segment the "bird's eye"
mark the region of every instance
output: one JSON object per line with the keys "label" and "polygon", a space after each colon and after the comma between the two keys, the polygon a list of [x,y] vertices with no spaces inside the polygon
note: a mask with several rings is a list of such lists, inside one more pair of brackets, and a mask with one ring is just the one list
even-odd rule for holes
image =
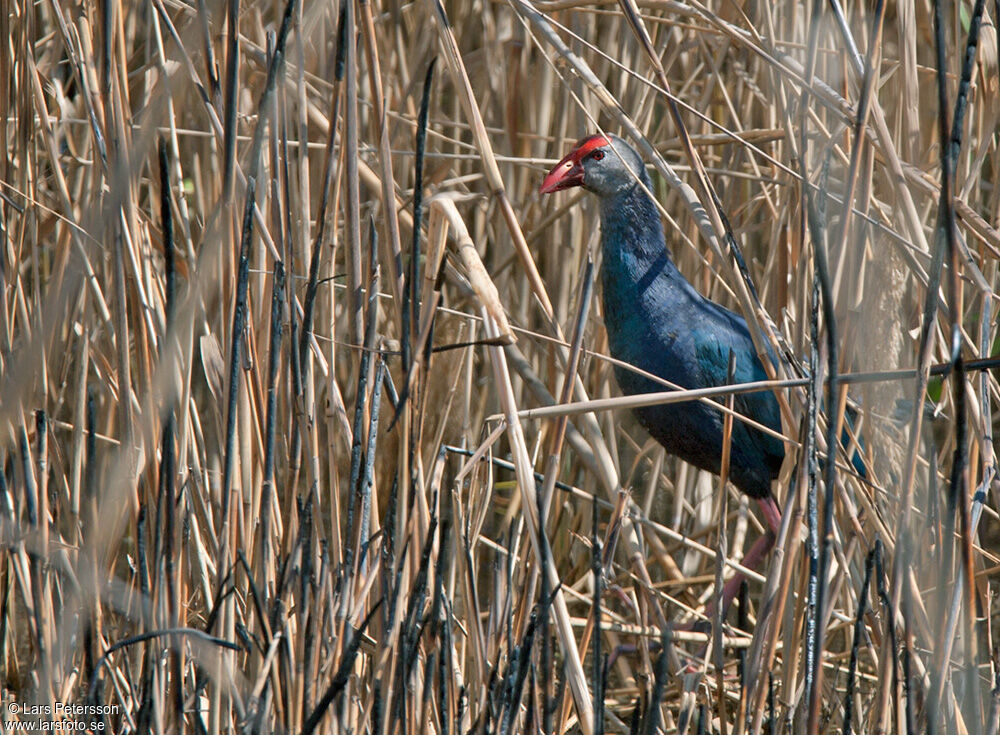
{"label": "bird's eye", "polygon": [[592,160],[598,161],[602,160],[605,156],[605,152],[602,150],[596,150],[590,156]]}

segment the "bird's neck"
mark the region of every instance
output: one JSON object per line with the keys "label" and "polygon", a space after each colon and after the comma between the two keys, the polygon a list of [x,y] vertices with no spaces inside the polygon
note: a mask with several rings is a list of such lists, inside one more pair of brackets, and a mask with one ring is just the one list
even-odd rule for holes
{"label": "bird's neck", "polygon": [[[638,336],[654,328],[665,328],[700,304],[703,299],[678,270],[671,259],[666,245],[659,213],[653,201],[642,187],[636,186],[615,196],[601,198],[601,213],[603,261],[602,269],[604,313],[612,354],[621,359],[631,360],[637,357],[629,353],[636,345],[647,344]],[[649,188],[648,177],[644,183]]]}
{"label": "bird's neck", "polygon": [[669,254],[666,248],[664,234],[658,211],[647,190],[651,190],[651,183],[644,171],[642,178],[645,189],[637,183],[613,195],[601,198],[601,214],[602,236],[606,259],[610,254],[613,258],[617,253],[608,251],[621,251],[621,255],[638,261],[649,262],[659,260],[665,253],[669,262]]}
{"label": "bird's neck", "polygon": [[671,301],[678,298],[701,298],[674,265],[665,241],[664,232],[658,210],[647,191],[652,187],[644,171],[643,178],[645,189],[637,184],[616,194],[601,198],[601,218],[603,257],[603,275],[606,298],[611,295],[624,306],[629,299],[642,299],[652,296],[661,301]]}

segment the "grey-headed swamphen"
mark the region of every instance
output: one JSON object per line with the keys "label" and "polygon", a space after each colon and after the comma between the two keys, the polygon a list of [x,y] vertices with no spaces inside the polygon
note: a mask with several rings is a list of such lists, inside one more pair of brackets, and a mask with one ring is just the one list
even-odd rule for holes
{"label": "grey-headed swamphen", "polygon": [[[582,140],[546,176],[539,190],[544,194],[580,186],[596,195],[600,203],[603,255],[603,309],[611,356],[687,390],[727,384],[730,351],[735,357],[735,383],[768,379],[751,339],[745,319],[702,296],[677,269],[667,249],[659,213],[648,193],[652,187],[642,159],[631,146],[616,136],[593,135]],[[701,401],[636,408],[637,419],[668,452],[697,467],[718,474],[723,450],[723,414]],[[769,550],[782,518],[771,493],[771,483],[778,475],[784,456],[783,442],[737,419],[732,430],[729,477],[736,487],[758,501],[771,532],[758,541],[743,562],[748,566],[756,565]],[[773,430],[781,432],[779,406],[773,393],[768,391],[735,395],[735,411]],[[616,379],[625,395],[664,391],[664,386],[627,368],[615,366]],[[741,580],[736,577],[723,592],[723,609],[727,608]]]}

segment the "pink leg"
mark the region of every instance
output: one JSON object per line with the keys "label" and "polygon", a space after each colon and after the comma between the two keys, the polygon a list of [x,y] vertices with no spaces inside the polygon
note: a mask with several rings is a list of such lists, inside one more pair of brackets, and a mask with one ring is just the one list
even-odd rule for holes
{"label": "pink leg", "polygon": [[[771,549],[778,534],[781,522],[781,514],[773,497],[758,499],[759,508],[770,530],[757,540],[742,560],[741,565],[746,568],[756,570],[762,563]],[[738,593],[745,576],[742,572],[737,572],[723,587],[721,598],[721,617],[724,619],[733,600]],[[715,613],[714,598],[705,611],[706,620],[680,626],[677,628],[710,632]],[[707,648],[707,643],[696,656],[695,660],[703,659]],[[694,663],[688,665],[688,671],[694,671],[696,668]]]}
{"label": "pink leg", "polygon": [[[781,514],[773,497],[769,497],[757,499],[761,512],[770,530],[763,536],[756,541],[740,563],[744,567],[755,570],[760,566],[773,545],[781,523]],[[740,587],[745,577],[744,573],[738,572],[723,586],[722,597],[722,617],[725,617],[732,601],[738,593]],[[714,602],[709,605],[705,615],[711,620],[714,613]]]}
{"label": "pink leg", "polygon": [[[773,532],[769,532],[757,540],[741,561],[741,565],[746,568],[756,570],[762,562],[772,547],[775,539]],[[722,594],[722,615],[724,618],[732,601],[738,593],[745,576],[742,572],[737,572],[730,580],[725,583]],[[710,618],[714,612],[714,607],[710,604],[706,614]]]}
{"label": "pink leg", "polygon": [[757,501],[760,509],[772,533],[777,536],[779,531],[782,519],[781,513],[773,497],[769,496],[765,498],[758,498]]}

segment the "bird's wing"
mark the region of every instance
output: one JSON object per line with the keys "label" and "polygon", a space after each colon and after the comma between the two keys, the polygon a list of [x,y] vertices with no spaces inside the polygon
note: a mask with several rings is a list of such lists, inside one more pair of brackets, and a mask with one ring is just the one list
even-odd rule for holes
{"label": "bird's wing", "polygon": [[744,319],[736,314],[710,301],[704,300],[706,308],[698,322],[691,326],[698,364],[705,385],[726,385],[727,381],[730,351],[735,355],[735,383],[767,380],[767,374],[758,357]]}
{"label": "bird's wing", "polygon": [[[721,386],[731,382],[727,380],[730,351],[735,357],[734,383],[743,383],[767,380],[768,376],[757,355],[745,324],[737,315],[726,312],[718,323],[696,327],[693,331],[696,357],[706,386]],[[734,407],[736,411],[766,426],[781,431],[780,411],[774,394],[769,391],[737,394],[734,398]],[[783,456],[783,447],[780,441],[768,435],[755,431],[750,433],[765,453],[777,456]]]}

